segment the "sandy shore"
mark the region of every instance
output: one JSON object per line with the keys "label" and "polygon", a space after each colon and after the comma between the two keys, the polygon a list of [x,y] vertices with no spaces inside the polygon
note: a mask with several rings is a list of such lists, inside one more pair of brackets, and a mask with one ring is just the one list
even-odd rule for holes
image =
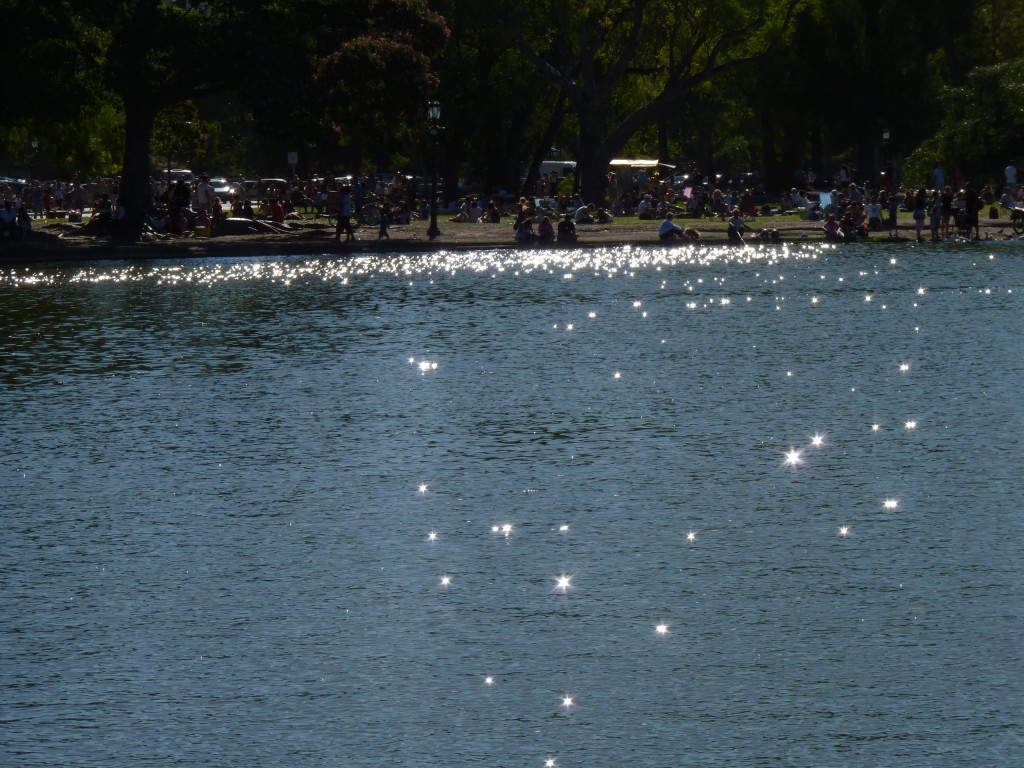
{"label": "sandy shore", "polygon": [[[222,255],[290,255],[319,254],[340,256],[363,253],[395,252],[516,247],[510,220],[497,224],[455,223],[439,218],[441,235],[432,241],[427,235],[427,222],[418,221],[408,225],[391,225],[389,239],[378,239],[377,227],[363,226],[357,230],[357,241],[346,243],[336,241],[332,227],[323,218],[290,222],[288,231],[280,233],[257,232],[205,238],[171,237],[143,242],[132,242],[84,234],[80,225],[62,223],[38,224],[26,242],[0,242],[0,263],[18,263],[118,259],[174,259]],[[660,221],[641,221],[633,217],[623,217],[608,225],[578,225],[579,246],[586,247],[660,243],[657,232]],[[821,222],[805,221],[789,217],[765,217],[749,222],[754,230],[776,229],[783,241],[822,240]],[[726,224],[716,220],[678,219],[681,226],[693,226],[700,231],[702,243],[727,243]],[[981,218],[981,239],[1007,239],[1014,236],[1008,220]],[[899,237],[891,238],[887,232],[871,233],[866,242],[912,242],[915,237],[912,219],[900,219]],[[758,242],[751,234],[747,241]]]}

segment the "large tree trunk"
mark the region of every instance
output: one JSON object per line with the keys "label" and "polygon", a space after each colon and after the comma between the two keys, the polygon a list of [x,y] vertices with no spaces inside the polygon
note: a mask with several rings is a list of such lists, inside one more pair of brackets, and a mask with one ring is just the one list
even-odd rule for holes
{"label": "large tree trunk", "polygon": [[599,118],[595,109],[582,109],[578,111],[580,123],[580,143],[577,169],[579,176],[582,198],[587,203],[593,203],[598,206],[604,206],[606,202],[605,197],[609,164],[615,153],[621,147],[610,147],[608,143],[602,140]]}
{"label": "large tree trunk", "polygon": [[611,156],[604,151],[597,151],[585,154],[581,151],[578,163],[578,167],[582,198],[587,203],[593,203],[599,207],[606,206],[607,174]]}
{"label": "large tree trunk", "polygon": [[564,93],[560,93],[555,107],[542,135],[538,139],[530,159],[530,163],[526,177],[521,185],[520,196],[533,197],[539,177],[539,168],[553,142],[559,128],[564,119],[567,101]]}
{"label": "large tree trunk", "polygon": [[150,179],[150,144],[156,112],[155,106],[131,102],[125,100],[125,149],[120,190],[120,198],[125,205],[127,218],[122,224],[122,229],[118,234],[131,239],[138,239],[142,232],[152,205]]}

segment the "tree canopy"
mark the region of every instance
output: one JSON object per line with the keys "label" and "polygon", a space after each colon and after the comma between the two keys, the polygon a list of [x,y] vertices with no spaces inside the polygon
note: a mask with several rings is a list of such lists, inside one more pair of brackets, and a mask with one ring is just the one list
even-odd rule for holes
{"label": "tree canopy", "polygon": [[556,146],[580,163],[583,196],[600,200],[608,161],[621,153],[642,154],[711,171],[755,167],[770,187],[788,186],[797,169],[814,169],[827,179],[842,161],[872,179],[888,160],[915,177],[933,161],[964,169],[980,183],[996,177],[1009,156],[1024,157],[1019,120],[1024,0],[937,0],[927,9],[879,0],[721,0],[493,0],[486,4],[441,0],[57,0],[46,3],[0,0],[0,11],[9,30],[7,54],[20,68],[0,105],[0,172],[72,176],[120,173],[124,195],[141,202],[149,175],[171,158],[222,173],[275,173],[287,151],[299,150],[301,172],[421,171],[427,154],[425,101],[437,97],[446,105],[441,150],[449,195],[461,175],[482,192],[518,187],[523,172]]}
{"label": "tree canopy", "polygon": [[582,189],[586,199],[603,200],[607,164],[637,132],[671,110],[698,87],[762,56],[780,37],[798,4],[796,0],[783,0],[774,3],[706,2],[699,0],[593,0],[589,2],[509,3],[499,18],[513,31],[517,46],[565,96],[578,122],[577,156],[582,168]]}

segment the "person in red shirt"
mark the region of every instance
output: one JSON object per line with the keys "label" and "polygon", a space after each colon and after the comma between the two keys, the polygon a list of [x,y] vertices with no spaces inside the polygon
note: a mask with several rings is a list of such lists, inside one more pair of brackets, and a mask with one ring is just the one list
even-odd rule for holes
{"label": "person in red shirt", "polygon": [[284,209],[279,199],[275,197],[271,202],[271,219],[275,222],[283,222],[285,217]]}

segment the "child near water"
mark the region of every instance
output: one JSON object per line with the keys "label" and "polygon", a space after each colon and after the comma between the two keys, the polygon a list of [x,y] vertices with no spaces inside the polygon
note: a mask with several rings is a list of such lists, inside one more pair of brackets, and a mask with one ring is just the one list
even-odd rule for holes
{"label": "child near water", "polygon": [[895,194],[890,193],[887,200],[889,237],[898,236],[898,202]]}
{"label": "child near water", "polygon": [[379,229],[378,240],[385,238],[390,239],[389,230],[390,219],[387,207],[382,206],[380,209],[379,220]]}
{"label": "child near water", "polygon": [[931,239],[934,243],[941,240],[940,233],[940,228],[942,220],[942,209],[940,196],[938,190],[933,190],[928,205],[929,219],[930,223]]}

